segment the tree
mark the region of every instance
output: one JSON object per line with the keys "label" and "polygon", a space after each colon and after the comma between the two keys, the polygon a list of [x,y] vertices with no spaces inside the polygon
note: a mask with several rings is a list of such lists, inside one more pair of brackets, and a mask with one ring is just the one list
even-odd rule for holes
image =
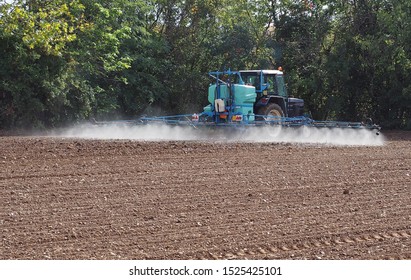
{"label": "tree", "polygon": [[77,0],[73,1],[61,0],[52,1],[18,0],[10,4],[0,3],[0,127],[27,126],[53,126],[90,119],[132,118],[145,113],[170,114],[199,112],[207,102],[208,72],[213,70],[265,68],[272,69],[282,66],[287,76],[290,95],[303,98],[308,112],[316,119],[359,120],[369,116],[386,127],[411,127],[411,61],[411,21],[408,15],[411,5],[407,0],[349,0],[288,0],[284,1],[230,0]]}
{"label": "tree", "polygon": [[0,113],[1,126],[17,125],[22,126],[40,126],[44,124],[49,125],[60,120],[55,113],[65,104],[65,82],[64,77],[66,66],[68,62],[64,56],[64,51],[67,45],[76,39],[76,32],[81,31],[84,27],[81,17],[82,5],[77,1],[71,1],[67,3],[63,1],[44,2],[30,1],[16,1],[12,4],[1,4],[0,9],[0,44],[3,54],[0,60],[0,96],[1,100]]}
{"label": "tree", "polygon": [[336,27],[339,33],[335,46],[328,61],[329,67],[328,71],[332,88],[336,89],[336,100],[339,105],[336,109],[336,117],[343,119],[356,120],[370,117],[385,127],[405,127],[409,124],[410,96],[406,89],[409,85],[406,77],[409,77],[409,54],[405,50],[406,44],[403,39],[409,37],[409,28],[403,28],[411,23],[405,15],[410,6],[407,1],[370,1],[363,0],[343,4]]}

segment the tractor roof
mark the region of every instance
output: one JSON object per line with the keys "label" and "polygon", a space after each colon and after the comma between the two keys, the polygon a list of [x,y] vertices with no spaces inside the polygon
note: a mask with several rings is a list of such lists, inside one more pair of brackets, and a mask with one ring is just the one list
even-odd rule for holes
{"label": "tractor roof", "polygon": [[238,72],[242,73],[246,73],[244,72],[251,73],[260,73],[261,71],[265,74],[283,74],[283,72],[278,70],[241,70]]}

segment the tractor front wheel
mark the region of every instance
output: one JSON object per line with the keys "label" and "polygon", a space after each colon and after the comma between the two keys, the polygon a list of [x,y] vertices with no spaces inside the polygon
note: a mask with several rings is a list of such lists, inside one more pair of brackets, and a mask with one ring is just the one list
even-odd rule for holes
{"label": "tractor front wheel", "polygon": [[262,108],[261,107],[258,113],[259,115],[263,115],[265,116],[264,119],[266,120],[270,120],[272,116],[273,117],[280,118],[284,117],[284,113],[280,106],[278,104],[272,103]]}

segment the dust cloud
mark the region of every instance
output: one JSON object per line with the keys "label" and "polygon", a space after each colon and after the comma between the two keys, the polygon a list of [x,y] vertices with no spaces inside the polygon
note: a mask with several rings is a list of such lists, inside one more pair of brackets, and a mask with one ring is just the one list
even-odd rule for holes
{"label": "dust cloud", "polygon": [[253,142],[284,143],[299,143],[347,146],[379,146],[384,145],[385,139],[383,135],[377,135],[375,131],[363,129],[322,128],[304,127],[295,128],[283,127],[223,127],[213,129],[209,128],[197,128],[189,126],[173,126],[162,124],[139,125],[116,123],[111,124],[95,125],[90,124],[74,126],[61,131],[52,133],[51,136],[86,139],[111,140],[161,141],[189,141],[216,142],[220,141],[227,142]]}

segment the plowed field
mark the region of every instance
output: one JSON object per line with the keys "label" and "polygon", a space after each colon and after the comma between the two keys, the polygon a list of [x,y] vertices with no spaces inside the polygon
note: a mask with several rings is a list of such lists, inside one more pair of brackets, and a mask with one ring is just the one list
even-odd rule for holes
{"label": "plowed field", "polygon": [[44,137],[0,137],[0,259],[411,259],[411,132],[392,132],[386,134],[387,140],[384,146],[334,146],[275,143],[235,143],[180,141],[169,142],[107,141]]}

